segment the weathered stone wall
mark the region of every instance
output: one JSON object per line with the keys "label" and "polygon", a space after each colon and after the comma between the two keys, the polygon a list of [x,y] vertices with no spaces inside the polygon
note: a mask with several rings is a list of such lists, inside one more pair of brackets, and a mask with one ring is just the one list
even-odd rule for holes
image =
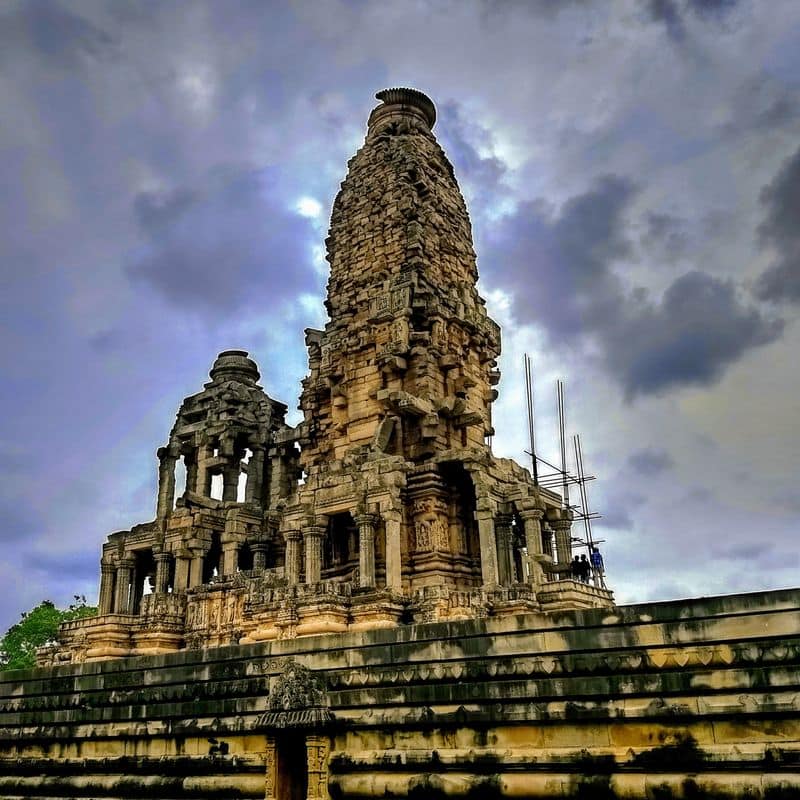
{"label": "weathered stone wall", "polygon": [[[0,797],[180,798],[245,797],[286,796],[286,741],[294,754],[304,749],[308,797],[398,797],[769,798],[800,797],[800,589],[775,592],[543,615],[533,614],[285,640],[269,643],[82,664],[4,674],[0,683]],[[281,708],[278,680],[289,662],[307,666],[326,692],[324,721],[294,731],[267,729],[268,709]]]}

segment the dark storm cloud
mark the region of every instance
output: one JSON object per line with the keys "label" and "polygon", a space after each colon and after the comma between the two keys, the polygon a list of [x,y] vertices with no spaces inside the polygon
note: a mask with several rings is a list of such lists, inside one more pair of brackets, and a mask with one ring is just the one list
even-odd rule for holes
{"label": "dark storm cloud", "polygon": [[483,213],[503,194],[507,194],[509,190],[503,186],[503,180],[507,173],[507,168],[502,160],[492,155],[481,155],[478,148],[491,146],[491,137],[487,129],[468,120],[462,107],[452,100],[441,105],[438,110],[437,134],[448,158],[454,167],[457,179],[468,203],[472,216]]}
{"label": "dark storm cloud", "polygon": [[691,16],[706,21],[721,21],[737,4],[739,0],[648,0],[645,7],[650,19],[657,23],[664,25],[670,37],[676,41],[682,41],[686,36],[687,18]]}
{"label": "dark storm cloud", "polygon": [[673,460],[669,453],[663,450],[647,449],[642,449],[631,454],[628,459],[628,464],[639,474],[646,477],[653,477],[663,473],[674,465]]}
{"label": "dark storm cloud", "polygon": [[51,67],[59,69],[77,67],[87,60],[110,58],[114,54],[117,44],[115,38],[92,22],[75,12],[77,7],[70,8],[51,0],[26,0],[17,4],[11,3],[0,13],[0,60],[14,53],[27,49]]}
{"label": "dark storm cloud", "polygon": [[775,260],[760,276],[756,284],[756,295],[762,299],[772,301],[800,302],[800,147],[794,155],[785,162],[776,176],[762,191],[761,199],[766,211],[764,220],[759,230],[760,239],[775,255]]}
{"label": "dark storm cloud", "polygon": [[272,307],[300,292],[319,289],[311,264],[311,246],[317,237],[310,222],[287,207],[287,201],[276,188],[276,177],[273,170],[217,169],[203,187],[181,188],[171,192],[144,192],[136,197],[134,204],[136,219],[148,242],[127,267],[127,273],[134,281],[144,281],[176,306],[228,315],[244,307]]}
{"label": "dark storm cloud", "polygon": [[710,385],[720,378],[726,368],[749,350],[776,340],[783,330],[782,321],[765,318],[759,310],[742,304],[732,281],[722,280],[703,272],[695,271],[683,275],[670,285],[659,303],[642,303],[638,308],[622,311],[619,320],[600,333],[605,336],[607,362],[630,398],[640,394],[658,394],[672,388],[690,385]]}
{"label": "dark storm cloud", "polygon": [[626,214],[637,192],[633,184],[614,175],[599,179],[587,192],[567,200],[557,216],[550,213],[540,204],[527,203],[505,218],[492,230],[484,264],[491,265],[490,281],[510,291],[518,320],[543,326],[554,345],[589,341],[601,347],[608,368],[630,399],[688,385],[708,385],[718,380],[726,368],[750,349],[772,342],[782,333],[782,322],[765,317],[757,308],[743,305],[734,283],[696,270],[678,277],[657,300],[645,289],[626,290],[614,267],[633,253],[626,234],[629,223]]}
{"label": "dark storm cloud", "polygon": [[698,16],[709,19],[725,17],[737,4],[739,0],[687,0],[686,7],[692,12]]}
{"label": "dark storm cloud", "polygon": [[778,79],[766,72],[760,72],[741,83],[732,94],[730,103],[729,118],[721,127],[721,133],[725,136],[737,136],[743,132],[764,131],[772,132],[793,123],[800,115],[800,87]]}
{"label": "dark storm cloud", "polygon": [[576,340],[585,330],[597,330],[620,313],[619,305],[623,295],[622,284],[610,268],[613,262],[629,255],[631,247],[625,235],[623,215],[635,193],[632,182],[617,176],[602,177],[585,193],[569,199],[556,217],[542,202],[528,202],[500,220],[487,234],[487,243],[481,263],[491,271],[491,281],[513,288],[515,310],[521,321],[541,323],[554,339]]}
{"label": "dark storm cloud", "polygon": [[645,231],[642,240],[642,244],[649,249],[655,250],[664,256],[667,261],[673,261],[679,259],[687,253],[689,245],[689,234],[686,220],[669,213],[649,211],[644,216]]}
{"label": "dark storm cloud", "polygon": [[766,544],[762,541],[731,546],[726,543],[721,543],[712,548],[712,553],[716,559],[748,564],[763,569],[776,569],[796,566],[800,561],[800,556],[795,552],[788,552],[783,548],[770,544]]}
{"label": "dark storm cloud", "polygon": [[602,524],[604,528],[608,528],[616,530],[631,530],[634,526],[634,521],[632,516],[624,506],[620,505],[614,505],[608,510],[603,512],[602,517]]}
{"label": "dark storm cloud", "polygon": [[646,7],[649,14],[653,21],[663,24],[671,37],[677,40],[683,39],[685,35],[684,23],[679,3],[675,0],[648,0]]}

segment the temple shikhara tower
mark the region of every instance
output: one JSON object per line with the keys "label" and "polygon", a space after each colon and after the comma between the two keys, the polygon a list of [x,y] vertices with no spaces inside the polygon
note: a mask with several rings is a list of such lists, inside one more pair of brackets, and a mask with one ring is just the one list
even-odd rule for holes
{"label": "temple shikhara tower", "polygon": [[[159,457],[159,485],[156,520],[110,536],[102,551],[99,617],[65,625],[60,644],[46,658],[90,659],[442,620],[613,605],[610,591],[570,578],[572,512],[558,495],[535,485],[526,469],[491,453],[492,404],[497,396],[500,332],[476,290],[477,270],[469,217],[451,165],[434,136],[435,106],[425,95],[409,88],[379,92],[380,104],[370,115],[365,143],[354,156],[333,207],[326,245],[330,271],[326,303],[330,319],[324,330],[306,330],[309,369],[299,398],[304,421],[292,429],[283,422],[287,406],[270,398],[259,385],[259,369],[244,351],[221,352],[202,392],[186,399]],[[178,464],[186,489],[176,498]]]}
{"label": "temple shikhara tower", "polygon": [[61,624],[58,641],[39,650],[40,668],[0,673],[0,798],[355,800],[376,798],[514,800],[787,800],[800,794],[800,589],[618,606],[597,570],[589,581],[572,579],[573,527],[578,508],[539,484],[525,468],[491,453],[492,408],[499,386],[500,333],[476,290],[477,272],[469,218],[451,166],[433,134],[436,111],[428,97],[412,89],[383,90],[333,207],[326,251],[330,267],[325,330],[305,330],[309,369],[301,384],[299,425],[286,424],[287,405],[267,395],[256,363],[242,350],[220,352],[201,391],[185,399],[158,453],[158,489],[155,519],[109,536],[102,549],[98,615]]}

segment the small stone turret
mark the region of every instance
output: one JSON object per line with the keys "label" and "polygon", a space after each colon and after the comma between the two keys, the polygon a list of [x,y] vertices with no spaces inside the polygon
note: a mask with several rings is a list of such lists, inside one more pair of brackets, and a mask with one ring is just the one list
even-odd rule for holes
{"label": "small stone turret", "polygon": [[270,399],[258,385],[260,374],[254,361],[244,351],[228,350],[219,354],[210,372],[211,381],[206,384],[203,391],[186,399],[180,409],[167,446],[159,450],[160,472],[158,519],[164,520],[173,508],[175,467],[179,459],[183,459],[186,475],[186,491],[180,503],[201,498],[244,502],[266,510],[280,494],[281,476],[273,482],[267,455],[277,432],[284,427],[286,405]]}

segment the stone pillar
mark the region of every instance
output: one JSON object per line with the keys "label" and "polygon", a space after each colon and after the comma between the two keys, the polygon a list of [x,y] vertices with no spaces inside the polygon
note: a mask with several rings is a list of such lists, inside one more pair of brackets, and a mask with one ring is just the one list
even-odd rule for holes
{"label": "stone pillar", "polygon": [[157,510],[157,518],[163,520],[173,510],[175,490],[175,472],[177,457],[171,454],[169,448],[160,448],[158,452],[159,460],[159,480]]}
{"label": "stone pillar", "polygon": [[[551,521],[551,525],[555,531],[557,562],[560,566],[569,569],[569,565],[572,559],[572,553],[571,530],[572,521],[571,514],[567,515]],[[565,511],[564,514],[570,513]]]}
{"label": "stone pillar", "polygon": [[202,584],[203,580],[204,553],[203,549],[191,548],[191,561],[190,563],[188,589]]}
{"label": "stone pillar", "polygon": [[512,547],[512,518],[510,514],[501,513],[495,516],[495,533],[497,546],[498,566],[498,575],[501,586],[510,586],[514,581],[514,565]]}
{"label": "stone pillar", "polygon": [[554,553],[553,537],[549,522],[546,519],[541,526],[542,534],[542,543],[543,553],[550,558],[554,563],[557,559]]}
{"label": "stone pillar", "polygon": [[475,512],[478,529],[480,545],[480,556],[483,586],[488,587],[494,587],[498,585],[497,549],[496,545],[493,514],[491,510],[479,510]]}
{"label": "stone pillar", "polygon": [[266,734],[265,738],[266,742],[265,759],[265,791],[264,800],[278,800],[277,793],[278,789],[277,772],[278,767],[276,741],[274,736],[270,734]]}
{"label": "stone pillar", "polygon": [[255,445],[251,447],[252,455],[247,465],[247,482],[245,490],[245,502],[255,504],[261,505],[262,501],[263,474],[265,455],[265,451],[263,447]]}
{"label": "stone pillar", "polygon": [[255,540],[250,543],[251,551],[253,555],[253,569],[260,572],[266,568],[266,561],[267,551],[269,547],[269,543],[265,540]]}
{"label": "stone pillar", "polygon": [[401,511],[388,511],[383,514],[385,531],[386,567],[386,587],[398,593],[402,590],[402,549],[401,545],[402,515]]}
{"label": "stone pillar", "polygon": [[186,471],[185,489],[188,491],[196,491],[198,482],[198,454],[196,450],[188,453],[184,453],[184,460]]}
{"label": "stone pillar", "polygon": [[526,546],[528,557],[528,582],[537,589],[544,581],[544,574],[541,563],[543,555],[541,522],[544,512],[541,508],[520,511],[520,516],[523,521]]}
{"label": "stone pillar", "polygon": [[142,568],[139,566],[134,568],[132,578],[132,588],[129,613],[138,614],[140,610],[141,599],[144,593],[145,582],[147,581],[147,575]]}
{"label": "stone pillar", "polygon": [[285,573],[288,585],[296,585],[299,583],[301,563],[301,540],[302,536],[300,530],[290,530],[285,533],[286,550]]}
{"label": "stone pillar", "polygon": [[306,737],[307,759],[307,800],[330,800],[328,789],[328,769],[330,742],[327,736],[311,733]]}
{"label": "stone pillar", "polygon": [[193,484],[189,484],[187,479],[187,485],[190,485],[196,493],[206,497],[210,496],[210,484],[211,480],[207,461],[211,458],[209,445],[203,444],[198,447],[195,453],[195,465],[192,471],[194,475],[194,480]]}
{"label": "stone pillar", "polygon": [[190,565],[192,554],[190,550],[183,548],[176,553],[176,564],[174,584],[173,588],[175,592],[183,592],[189,587]]}
{"label": "stone pillar", "polygon": [[322,547],[324,538],[326,531],[326,526],[320,525],[311,525],[303,531],[304,538],[305,560],[305,584],[312,584],[319,583],[321,579],[322,559]]}
{"label": "stone pillar", "polygon": [[234,466],[225,467],[223,471],[223,501],[237,501],[239,479],[241,474],[241,470],[238,460]]}
{"label": "stone pillar", "polygon": [[169,577],[171,558],[170,553],[163,551],[154,554],[156,564],[156,568],[154,592],[163,594],[168,592],[169,584]]}
{"label": "stone pillar", "polygon": [[99,608],[98,611],[100,615],[112,613],[114,609],[114,581],[116,570],[115,565],[109,561],[101,560],[101,578],[98,604]]}
{"label": "stone pillar", "polygon": [[357,514],[354,519],[359,531],[359,585],[363,588],[376,586],[375,565],[375,527],[378,519],[376,515],[370,514]]}
{"label": "stone pillar", "polygon": [[238,556],[240,547],[240,543],[238,539],[229,539],[223,536],[222,541],[222,555],[220,567],[220,571],[221,575],[232,575],[238,570]]}
{"label": "stone pillar", "polygon": [[122,614],[126,614],[130,613],[130,603],[131,589],[130,585],[135,561],[131,558],[123,558],[118,564],[117,568],[115,597],[114,608],[115,613]]}

